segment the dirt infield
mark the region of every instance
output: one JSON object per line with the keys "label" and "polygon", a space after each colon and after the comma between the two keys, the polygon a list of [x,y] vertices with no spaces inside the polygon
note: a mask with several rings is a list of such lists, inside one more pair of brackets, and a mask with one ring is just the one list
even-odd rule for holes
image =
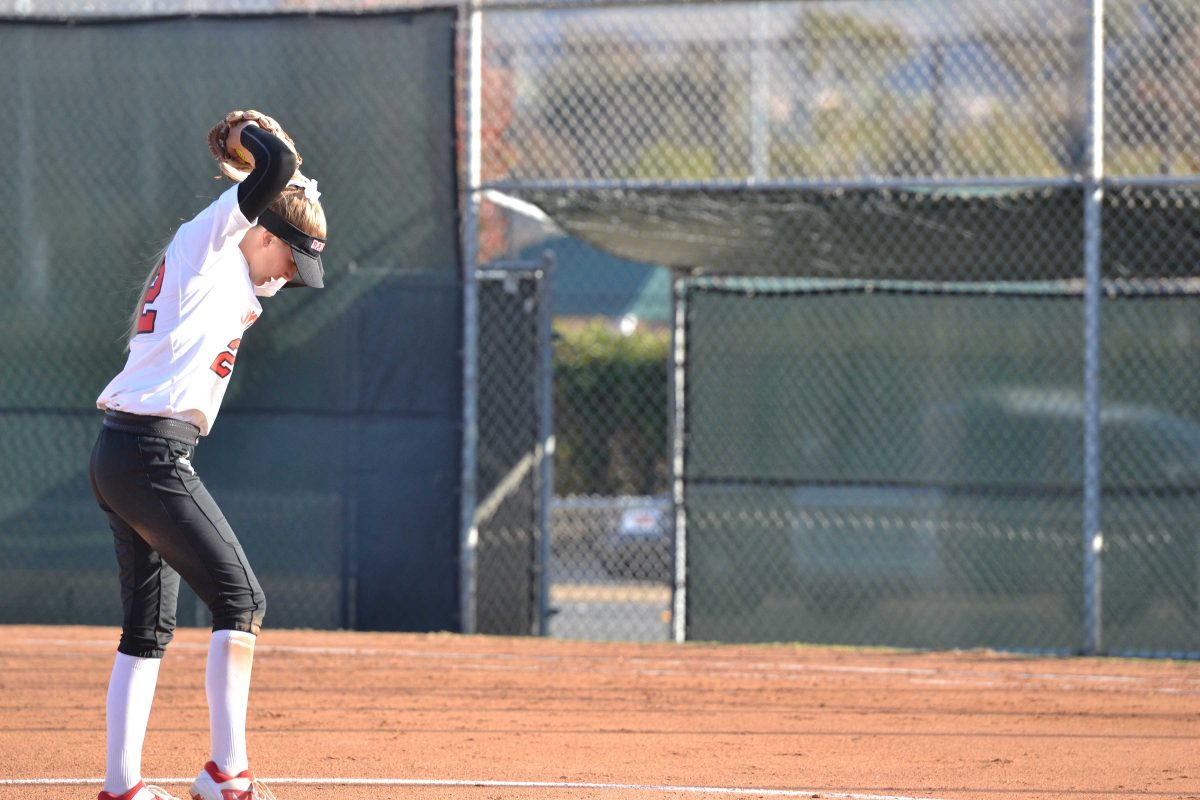
{"label": "dirt infield", "polygon": [[[307,631],[266,631],[259,641],[251,702],[249,739],[252,764],[282,800],[396,798],[419,800],[504,800],[781,797],[945,798],[1200,798],[1200,663],[1040,658],[976,652],[934,654],[799,647],[589,643],[534,639]],[[105,690],[118,632],[108,628],[13,626],[0,632],[0,800],[95,797],[103,771]],[[181,795],[207,754],[207,716],[203,684],[208,631],[181,629],[163,666],[146,745],[144,771]]]}

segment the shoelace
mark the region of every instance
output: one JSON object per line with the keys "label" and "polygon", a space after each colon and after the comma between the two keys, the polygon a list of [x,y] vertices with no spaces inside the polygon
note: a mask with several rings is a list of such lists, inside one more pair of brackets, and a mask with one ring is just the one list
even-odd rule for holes
{"label": "shoelace", "polygon": [[258,780],[254,780],[250,787],[250,797],[254,800],[278,800],[273,793],[264,783]]}
{"label": "shoelace", "polygon": [[160,787],[152,785],[147,785],[145,788],[158,800],[181,800]]}

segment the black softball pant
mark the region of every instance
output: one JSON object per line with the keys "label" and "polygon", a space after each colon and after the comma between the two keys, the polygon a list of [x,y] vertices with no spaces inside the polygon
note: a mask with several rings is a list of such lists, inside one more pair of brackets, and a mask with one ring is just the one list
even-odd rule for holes
{"label": "black softball pant", "polygon": [[107,419],[91,455],[90,474],[93,492],[113,531],[123,605],[123,629],[118,651],[131,656],[160,658],[172,638],[176,624],[176,609],[181,576],[213,613],[213,631],[228,629],[258,634],[265,611],[265,597],[233,531],[191,465],[195,445],[176,439],[109,428]]}

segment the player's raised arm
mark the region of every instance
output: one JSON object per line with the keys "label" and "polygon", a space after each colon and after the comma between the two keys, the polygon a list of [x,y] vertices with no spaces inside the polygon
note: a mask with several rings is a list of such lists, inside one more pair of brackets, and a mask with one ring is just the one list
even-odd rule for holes
{"label": "player's raised arm", "polygon": [[222,174],[239,183],[238,203],[247,220],[254,220],[276,200],[288,182],[295,175],[301,162],[291,138],[273,118],[259,112],[250,110],[231,112],[209,132],[208,141],[210,150],[217,161]]}
{"label": "player's raised arm", "polygon": [[279,138],[253,123],[247,123],[239,133],[239,140],[252,159],[253,169],[244,181],[238,186],[238,203],[247,220],[255,220],[273,203],[296,172],[298,161],[296,154]]}

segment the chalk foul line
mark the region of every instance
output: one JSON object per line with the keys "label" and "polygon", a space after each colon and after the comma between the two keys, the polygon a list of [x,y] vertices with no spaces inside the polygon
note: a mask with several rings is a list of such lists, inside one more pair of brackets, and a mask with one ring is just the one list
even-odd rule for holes
{"label": "chalk foul line", "polygon": [[[644,791],[745,796],[828,798],[832,800],[939,800],[931,797],[834,792],[816,788],[790,788],[786,789],[609,783],[520,781],[427,779],[262,777],[263,783],[280,785],[291,784],[358,786],[428,786],[453,787],[578,789]],[[102,778],[31,778],[27,779],[0,779],[0,786],[74,786],[104,783]],[[189,777],[144,778],[148,784],[189,784],[193,779]]]}

